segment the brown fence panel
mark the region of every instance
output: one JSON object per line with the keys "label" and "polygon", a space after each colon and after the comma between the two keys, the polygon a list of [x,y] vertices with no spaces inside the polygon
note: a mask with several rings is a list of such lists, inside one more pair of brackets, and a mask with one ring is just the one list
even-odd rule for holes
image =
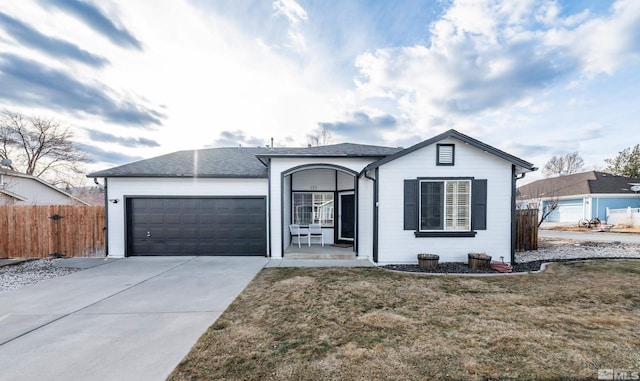
{"label": "brown fence panel", "polygon": [[11,205],[0,205],[0,257],[46,258],[55,253],[69,257],[99,256],[104,255],[105,246],[104,221],[104,206],[52,205],[18,206]]}
{"label": "brown fence panel", "polygon": [[516,211],[516,251],[537,250],[538,246],[538,209],[526,209]]}

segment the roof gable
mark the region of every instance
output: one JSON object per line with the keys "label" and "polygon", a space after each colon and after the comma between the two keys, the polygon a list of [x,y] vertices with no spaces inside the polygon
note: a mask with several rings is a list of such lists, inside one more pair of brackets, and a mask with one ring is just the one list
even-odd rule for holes
{"label": "roof gable", "polygon": [[428,146],[449,138],[452,138],[475,147],[481,150],[496,156],[513,164],[518,168],[518,173],[523,173],[533,171],[537,169],[530,163],[491,146],[474,139],[455,130],[452,129],[427,140],[426,140],[413,146],[402,150],[394,154],[372,163],[365,168],[365,171],[374,169],[389,162],[421,149]]}
{"label": "roof gable", "polygon": [[[20,181],[26,181],[34,185],[29,185],[29,188],[33,190],[36,187],[40,186],[49,191],[53,191],[80,204],[90,205],[88,203],[45,181],[37,177],[30,175],[10,170],[4,170],[0,170],[0,175],[5,176],[9,178],[13,177],[21,179]],[[17,193],[5,188],[1,190],[3,194],[20,201],[27,201],[29,197]]]}

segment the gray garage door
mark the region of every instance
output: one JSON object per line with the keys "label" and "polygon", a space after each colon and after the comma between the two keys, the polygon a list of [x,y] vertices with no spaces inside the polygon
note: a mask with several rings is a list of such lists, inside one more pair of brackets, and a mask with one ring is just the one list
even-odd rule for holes
{"label": "gray garage door", "polygon": [[225,197],[197,198],[174,198],[128,198],[126,203],[127,209],[127,256],[206,255],[263,256],[267,253],[266,224],[266,201],[264,197],[229,198]]}

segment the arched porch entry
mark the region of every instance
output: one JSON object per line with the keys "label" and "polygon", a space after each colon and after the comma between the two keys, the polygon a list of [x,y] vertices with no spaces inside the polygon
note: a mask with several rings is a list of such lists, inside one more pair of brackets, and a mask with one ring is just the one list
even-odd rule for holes
{"label": "arched porch entry", "polygon": [[[289,169],[282,173],[282,211],[283,253],[290,253],[291,241],[289,231],[289,224],[298,224],[305,227],[312,223],[318,223],[322,225],[322,230],[325,247],[324,251],[328,252],[337,247],[344,247],[343,251],[357,252],[357,172],[351,169],[339,165],[318,163],[301,165]],[[318,252],[319,240],[312,239],[313,252]],[[295,247],[297,250],[297,242],[293,241]]]}

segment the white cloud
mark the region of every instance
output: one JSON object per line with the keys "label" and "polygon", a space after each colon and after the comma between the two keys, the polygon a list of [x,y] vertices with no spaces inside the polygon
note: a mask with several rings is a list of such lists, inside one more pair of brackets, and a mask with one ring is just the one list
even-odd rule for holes
{"label": "white cloud", "polygon": [[300,53],[306,51],[306,40],[300,28],[300,22],[309,20],[306,11],[294,0],[277,0],[272,3],[272,5],[276,15],[283,15],[289,20],[290,27],[287,33],[289,43],[286,46],[296,52]]}
{"label": "white cloud", "polygon": [[280,14],[285,16],[293,26],[297,25],[301,21],[306,21],[308,18],[306,11],[294,0],[277,0],[272,3],[273,8],[276,12],[276,14]]}
{"label": "white cloud", "polygon": [[[42,8],[39,1],[28,0],[0,5],[0,10],[30,24],[42,33],[66,40],[108,59],[110,64],[100,69],[63,61],[13,44],[0,27],[0,50],[33,59],[49,67],[68,72],[81,81],[104,86],[113,99],[130,99],[168,116],[156,130],[142,130],[105,121],[94,115],[80,115],[72,110],[59,110],[62,120],[79,127],[79,135],[88,143],[84,128],[106,131],[118,137],[154,139],[163,147],[138,147],[134,152],[118,146],[104,150],[145,157],[212,144],[257,144],[275,139],[276,144],[305,145],[305,135],[323,122],[341,129],[340,138],[348,141],[407,146],[449,128],[455,128],[539,164],[544,164],[546,154],[565,149],[590,151],[594,160],[585,155],[585,162],[602,162],[603,146],[615,153],[624,148],[632,121],[637,120],[637,90],[632,85],[640,80],[637,69],[640,46],[640,1],[618,0],[608,11],[579,9],[572,14],[563,9],[563,0],[456,0],[440,2],[444,9],[428,4],[434,16],[419,27],[389,25],[388,12],[399,12],[393,6],[359,7],[340,2],[330,6],[311,2],[308,11],[294,0],[281,0],[259,4],[249,1],[230,0],[215,2],[124,2],[109,0],[101,9],[140,40],[144,51],[122,49],[60,10]],[[51,109],[23,109],[21,105],[9,105],[21,111],[50,115]],[[366,123],[376,126],[372,134]],[[406,28],[414,34],[403,37]]]}
{"label": "white cloud", "polygon": [[640,1],[623,0],[616,3],[610,16],[587,19],[588,11],[562,18],[557,2],[474,0],[460,0],[454,2],[441,18],[431,25],[431,46],[421,46],[389,48],[362,54],[355,61],[360,74],[357,84],[357,91],[361,102],[386,96],[394,101],[400,111],[406,113],[414,126],[425,132],[435,129],[465,126],[477,128],[473,120],[505,107],[516,107],[521,100],[540,94],[557,82],[602,73],[610,73],[627,60],[637,58],[640,17]]}
{"label": "white cloud", "polygon": [[574,53],[582,59],[585,73],[590,76],[602,73],[611,74],[620,66],[640,60],[640,2],[633,0],[620,0],[614,4],[612,14],[608,17],[592,19],[582,24],[574,30],[567,32],[565,36],[567,47],[573,49]]}

